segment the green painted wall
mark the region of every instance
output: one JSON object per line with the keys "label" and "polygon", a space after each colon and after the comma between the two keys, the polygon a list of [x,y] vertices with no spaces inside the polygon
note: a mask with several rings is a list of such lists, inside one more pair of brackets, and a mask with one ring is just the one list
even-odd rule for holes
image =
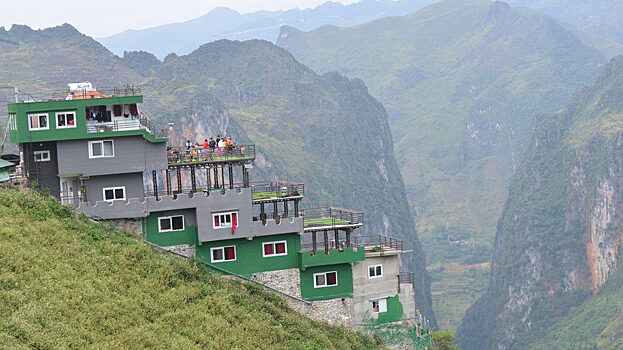
{"label": "green painted wall", "polygon": [[187,244],[197,244],[197,227],[189,223],[186,216],[184,216],[184,230],[179,231],[159,232],[159,226],[158,217],[171,216],[171,212],[152,212],[151,214],[142,220],[143,235],[144,239],[152,243],[163,247],[167,246]]}
{"label": "green painted wall", "polygon": [[378,317],[376,320],[377,323],[380,324],[395,322],[400,321],[403,315],[403,306],[399,300],[399,296],[397,294],[396,296],[387,298],[387,312],[378,313]]}
{"label": "green painted wall", "polygon": [[301,264],[300,268],[303,270],[310,267],[350,263],[365,260],[365,251],[363,247],[360,248],[345,248],[342,252],[336,249],[330,250],[326,255],[324,250],[320,250],[313,252],[301,252]]}
{"label": "green painted wall", "polygon": [[[302,298],[310,301],[334,299],[335,298],[341,298],[352,297],[353,291],[352,264],[348,264],[329,265],[325,266],[309,267],[306,269],[300,271],[300,278],[301,294]],[[330,271],[337,271],[337,286],[314,288],[314,273],[327,272]]]}
{"label": "green painted wall", "polygon": [[[300,235],[297,233],[285,234],[257,237],[251,240],[241,239],[206,242],[196,246],[196,257],[209,264],[232,273],[245,276],[249,276],[254,273],[290,269],[299,267]],[[210,253],[212,247],[232,246],[236,246],[236,260],[212,263]],[[263,257],[263,247],[262,243],[285,240],[287,245],[287,255],[281,256]]]}
{"label": "green painted wall", "polygon": [[[86,107],[91,106],[123,104],[138,104],[143,102],[143,96],[126,96],[122,97],[70,100],[50,101],[46,101],[27,103],[13,103],[8,105],[9,113],[16,114],[17,130],[10,130],[10,140],[14,143],[22,143],[94,138],[139,135],[143,135],[149,142],[166,142],[166,139],[159,139],[144,130],[128,130],[112,132],[91,133],[87,133],[86,122]],[[29,131],[27,115],[31,113],[48,113],[49,130],[43,130]],[[62,111],[76,111],[76,127],[72,128],[56,129],[55,113]]]}

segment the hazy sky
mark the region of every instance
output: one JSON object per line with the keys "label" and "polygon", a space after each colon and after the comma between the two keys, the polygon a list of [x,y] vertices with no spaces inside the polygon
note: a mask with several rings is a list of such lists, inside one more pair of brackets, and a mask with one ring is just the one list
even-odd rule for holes
{"label": "hazy sky", "polygon": [[[275,0],[265,1],[243,0],[98,0],[76,1],[38,0],[2,0],[2,8],[0,12],[0,25],[7,29],[13,24],[25,24],[35,29],[44,28],[69,23],[83,33],[96,38],[118,33],[127,29],[141,29],[174,22],[179,22],[198,17],[219,6],[228,7],[242,13],[246,13],[261,10],[271,10],[288,9],[296,7],[303,8],[311,8],[326,2],[326,0]],[[358,0],[332,0],[345,4],[356,2]]]}

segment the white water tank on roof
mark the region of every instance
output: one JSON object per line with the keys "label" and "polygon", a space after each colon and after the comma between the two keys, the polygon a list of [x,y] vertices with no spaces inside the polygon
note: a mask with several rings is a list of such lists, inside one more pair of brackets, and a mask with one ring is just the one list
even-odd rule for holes
{"label": "white water tank on roof", "polygon": [[90,82],[82,82],[80,83],[71,83],[67,84],[67,86],[68,90],[73,91],[96,91],[96,90]]}

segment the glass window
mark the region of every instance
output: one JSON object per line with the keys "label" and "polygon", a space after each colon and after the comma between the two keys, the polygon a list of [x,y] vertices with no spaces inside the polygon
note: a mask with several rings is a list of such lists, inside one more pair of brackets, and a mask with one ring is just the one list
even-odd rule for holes
{"label": "glass window", "polygon": [[338,284],[337,279],[337,272],[335,271],[330,271],[332,272],[327,272],[314,274],[314,288],[318,288],[325,287],[335,286]]}
{"label": "glass window", "polygon": [[373,313],[386,312],[387,312],[387,299],[381,299],[377,300],[373,300],[372,303],[372,307]]}
{"label": "glass window", "polygon": [[167,231],[171,230],[171,222],[170,218],[166,217],[165,218],[161,218],[159,219],[160,225],[160,231]]}
{"label": "glass window", "polygon": [[235,246],[229,246],[225,247],[221,247],[211,248],[212,262],[232,261],[236,260],[236,257]]}
{"label": "glass window", "polygon": [[383,275],[382,265],[373,265],[368,267],[369,271],[369,278],[371,278],[382,277]]}
{"label": "glass window", "polygon": [[184,215],[176,215],[178,216],[159,217],[159,232],[172,231],[178,231],[184,229]]}
{"label": "glass window", "polygon": [[29,130],[45,130],[49,129],[48,122],[48,115],[46,114],[30,114],[28,115],[29,125]]}
{"label": "glass window", "polygon": [[103,196],[105,201],[123,200],[127,199],[125,197],[125,187],[123,186],[119,186],[121,187],[117,187],[103,188]]}
{"label": "glass window", "polygon": [[91,158],[110,157],[114,157],[114,147],[113,140],[103,140],[99,141],[89,141],[89,157]]}
{"label": "glass window", "polygon": [[227,228],[231,228],[233,226],[238,227],[237,212],[229,212],[225,213],[213,213],[213,229]]}
{"label": "glass window", "polygon": [[173,216],[172,218],[171,216],[172,225],[172,229],[175,230],[183,230],[184,228],[184,221],[183,216]]}
{"label": "glass window", "polygon": [[50,152],[49,150],[46,150],[42,151],[34,151],[33,153],[35,162],[41,162],[50,161]]}
{"label": "glass window", "polygon": [[57,128],[72,128],[76,126],[75,122],[76,120],[75,116],[75,112],[59,112],[61,113],[56,113],[57,124]]}
{"label": "glass window", "polygon": [[263,243],[263,256],[265,257],[274,256],[287,255],[287,248],[286,241],[278,241],[276,242],[269,242]]}

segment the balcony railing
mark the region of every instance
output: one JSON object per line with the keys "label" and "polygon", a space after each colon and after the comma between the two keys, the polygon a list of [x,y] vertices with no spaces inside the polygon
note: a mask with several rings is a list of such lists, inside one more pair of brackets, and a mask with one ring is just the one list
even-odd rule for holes
{"label": "balcony railing", "polygon": [[141,85],[131,85],[127,84],[121,86],[106,88],[99,88],[93,91],[89,90],[77,90],[73,91],[65,90],[57,91],[52,93],[51,100],[62,100],[66,99],[67,95],[73,92],[74,98],[82,99],[86,98],[90,98],[92,96],[99,98],[114,97],[137,96],[142,95],[142,90]]}
{"label": "balcony railing", "polygon": [[400,271],[398,275],[398,292],[400,293],[401,289],[401,285],[411,285],[411,287],[414,283],[414,276],[413,272],[404,271]]}
{"label": "balcony railing", "polygon": [[304,228],[308,230],[322,230],[326,229],[329,230],[338,227],[350,226],[353,227],[363,225],[364,221],[362,212],[355,211],[331,207],[327,207],[323,208],[319,208],[305,209],[302,211],[304,220]]}
{"label": "balcony railing", "polygon": [[193,147],[189,148],[181,147],[170,147],[168,150],[168,161],[169,165],[179,164],[180,165],[196,163],[222,162],[227,161],[244,160],[255,159],[255,145],[233,145],[233,146],[222,148],[207,149]]}
{"label": "balcony railing", "polygon": [[140,129],[145,130],[150,133],[159,138],[167,138],[167,130],[166,128],[158,130],[153,122],[147,117],[141,114],[140,117],[136,119],[121,120],[108,122],[87,122],[87,133],[113,132],[117,131],[134,130],[138,130]]}
{"label": "balcony railing", "polygon": [[380,253],[391,251],[403,252],[403,241],[399,239],[384,235],[367,235],[365,236],[357,236],[353,237],[353,242],[359,246],[365,247],[367,253],[373,253],[377,252]]}
{"label": "balcony railing", "polygon": [[276,181],[265,181],[261,182],[251,182],[250,186],[252,190],[252,197],[254,201],[269,201],[277,199],[284,199],[290,197],[300,197],[304,196],[304,184],[300,183],[296,183]]}

